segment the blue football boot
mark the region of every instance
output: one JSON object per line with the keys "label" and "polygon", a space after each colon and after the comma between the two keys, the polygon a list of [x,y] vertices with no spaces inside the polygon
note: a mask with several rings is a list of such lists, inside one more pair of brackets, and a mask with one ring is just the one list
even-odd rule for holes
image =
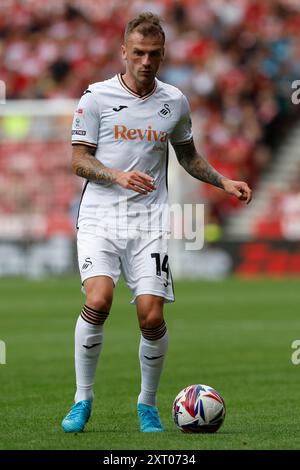
{"label": "blue football boot", "polygon": [[164,430],[160,420],[157,408],[155,406],[151,406],[144,404],[140,403],[137,407],[140,424],[140,432],[163,432]]}
{"label": "blue football boot", "polygon": [[64,432],[69,433],[76,433],[83,432],[85,426],[89,419],[91,413],[91,409],[92,405],[90,400],[82,400],[73,405],[69,412],[63,420],[61,424]]}

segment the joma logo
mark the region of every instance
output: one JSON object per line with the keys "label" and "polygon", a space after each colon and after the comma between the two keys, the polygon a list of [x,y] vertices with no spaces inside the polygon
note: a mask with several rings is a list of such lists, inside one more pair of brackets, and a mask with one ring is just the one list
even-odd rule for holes
{"label": "joma logo", "polygon": [[146,129],[132,129],[134,128],[129,129],[124,125],[115,125],[114,127],[116,140],[142,140],[140,141],[148,140],[146,141],[166,142],[168,137],[168,133],[164,131],[156,131],[150,126]]}

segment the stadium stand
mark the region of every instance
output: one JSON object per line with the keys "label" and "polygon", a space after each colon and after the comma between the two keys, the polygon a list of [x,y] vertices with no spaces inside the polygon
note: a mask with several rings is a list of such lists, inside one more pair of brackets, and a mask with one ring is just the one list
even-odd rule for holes
{"label": "stadium stand", "polygon": [[[40,142],[34,141],[18,143],[6,141],[1,143],[0,150],[1,173],[0,180],[0,206],[1,232],[2,238],[16,239],[27,236],[34,239],[47,238],[58,233],[70,237],[74,237],[74,224],[70,215],[70,204],[76,197],[81,186],[79,181],[70,174],[70,147],[67,142],[51,141],[44,141]],[[16,230],[12,229],[15,225]]]}

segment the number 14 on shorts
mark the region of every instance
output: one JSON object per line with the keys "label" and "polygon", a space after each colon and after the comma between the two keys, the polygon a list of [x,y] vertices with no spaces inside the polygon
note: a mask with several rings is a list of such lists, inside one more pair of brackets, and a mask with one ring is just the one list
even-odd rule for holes
{"label": "number 14 on shorts", "polygon": [[162,260],[161,257],[160,253],[151,253],[151,259],[152,257],[155,261],[156,265],[156,274],[157,276],[161,276],[163,271],[164,272],[166,273],[167,282],[169,278],[169,272],[168,255],[165,255]]}

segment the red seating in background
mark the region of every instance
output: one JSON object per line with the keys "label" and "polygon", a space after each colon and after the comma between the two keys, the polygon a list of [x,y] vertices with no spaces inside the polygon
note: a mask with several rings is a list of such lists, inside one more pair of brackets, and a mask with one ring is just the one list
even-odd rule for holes
{"label": "red seating in background", "polygon": [[61,233],[70,237],[74,237],[74,222],[71,211],[72,205],[77,200],[81,185],[81,180],[72,174],[70,167],[70,160],[71,152],[69,142],[34,141],[18,143],[7,141],[2,141],[0,148],[0,214],[28,215],[28,223],[30,223],[30,215],[41,214],[46,228],[45,237]]}

